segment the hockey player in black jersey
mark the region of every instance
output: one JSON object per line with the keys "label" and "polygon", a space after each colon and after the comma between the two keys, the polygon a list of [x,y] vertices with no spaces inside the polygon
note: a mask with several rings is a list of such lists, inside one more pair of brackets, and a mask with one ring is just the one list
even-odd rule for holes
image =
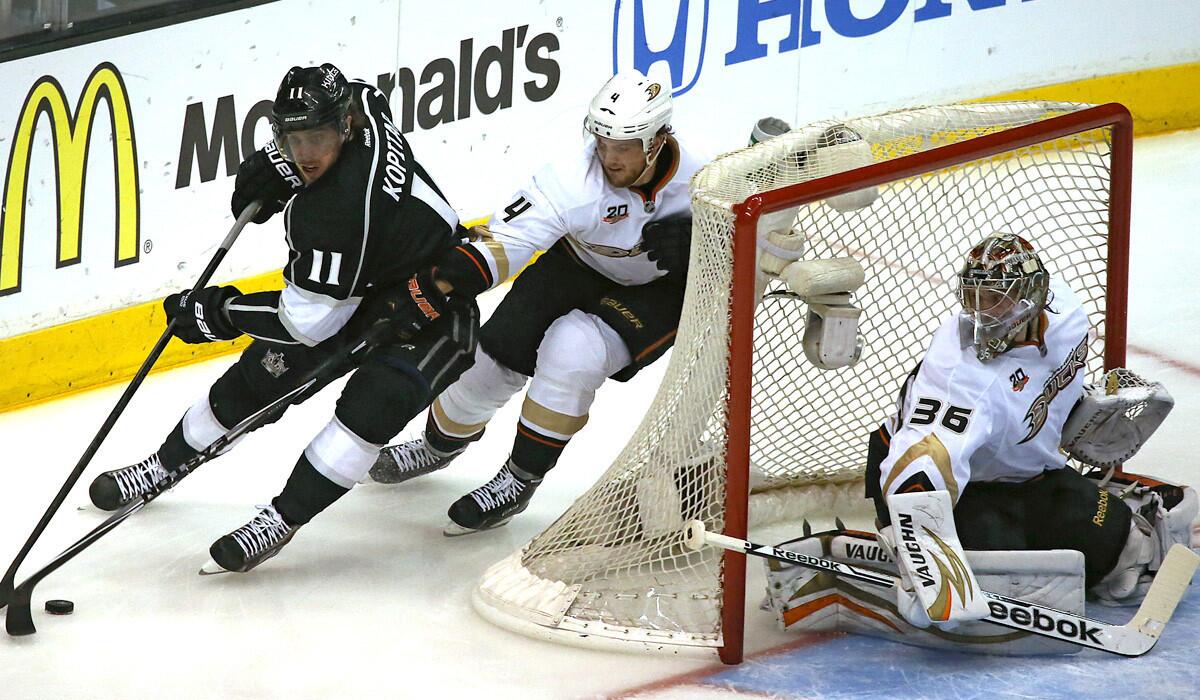
{"label": "hockey player in black jersey", "polygon": [[302,526],[365,477],[380,448],[468,366],[474,353],[479,314],[473,300],[433,280],[440,259],[454,253],[460,227],[457,217],[392,120],[385,96],[369,84],[347,80],[335,66],[292,68],[281,82],[271,115],[275,140],[240,164],[231,203],[236,216],[252,201],[262,201],[257,224],[282,211],[289,249],[283,290],[245,294],[231,286],[207,287],[194,294],[171,294],[163,303],[175,335],[189,344],[227,340],[246,334],[255,339],[237,361],[187,412],[155,453],[139,464],[103,473],[94,479],[89,493],[95,506],[111,511],[144,494],[237,423],[301,384],[306,374],[385,320],[392,330],[357,368],[347,363],[320,379],[304,397],[352,370],[330,422],[306,445],[282,491],[246,525],[217,540],[209,550],[215,564],[225,571],[248,571],[278,552]]}

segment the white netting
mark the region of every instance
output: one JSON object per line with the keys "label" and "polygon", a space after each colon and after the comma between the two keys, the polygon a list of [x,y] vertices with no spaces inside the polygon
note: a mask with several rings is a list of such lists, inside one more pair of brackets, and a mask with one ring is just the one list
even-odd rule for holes
{"label": "white netting", "polygon": [[476,604],[494,620],[498,609],[518,627],[533,622],[545,628],[634,640],[647,649],[667,643],[716,646],[720,643],[721,551],[686,552],[679,533],[684,522],[697,517],[718,532],[724,526],[729,345],[752,342],[754,351],[750,446],[757,495],[750,500],[751,524],[763,509],[797,518],[813,508],[848,507],[859,498],[868,435],[892,409],[903,376],[916,364],[937,324],[956,306],[948,283],[971,245],[984,235],[1001,230],[1019,233],[1034,242],[1051,273],[1069,281],[1082,299],[1095,328],[1088,370],[1097,377],[1103,356],[1111,146],[1110,130],[1098,129],[935,170],[879,186],[876,194],[813,202],[760,221],[760,229],[798,227],[808,238],[804,259],[853,256],[866,268],[866,283],[855,295],[866,345],[862,362],[849,369],[820,371],[806,360],[800,343],[806,306],[772,280],[757,307],[753,339],[729,337],[734,207],[750,196],[862,166],[826,147],[846,142],[846,126],[866,141],[877,163],[1084,109],[1087,105],[1037,102],[981,104],[917,109],[839,123],[820,122],[718,159],[693,177],[693,248],[687,295],[676,344],[662,386],[634,437],[608,471],[565,514],[515,556],[491,569],[477,591]]}

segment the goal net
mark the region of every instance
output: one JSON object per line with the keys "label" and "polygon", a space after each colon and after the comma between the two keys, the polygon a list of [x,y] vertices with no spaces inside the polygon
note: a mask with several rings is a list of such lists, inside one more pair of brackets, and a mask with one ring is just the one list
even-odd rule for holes
{"label": "goal net", "polygon": [[[692,178],[693,240],[687,294],[676,343],[660,390],[630,442],[603,476],[542,534],[486,572],[475,592],[473,604],[488,619],[524,633],[576,643],[673,652],[717,648],[726,662],[741,660],[745,557],[711,548],[696,552],[683,548],[681,528],[688,519],[702,519],[710,530],[745,538],[748,521],[798,517],[860,503],[868,433],[892,411],[903,377],[916,365],[938,323],[957,308],[950,282],[970,246],[997,230],[1018,233],[1032,241],[1052,274],[1071,283],[1092,321],[1088,376],[1123,362],[1131,128],[1123,107],[1040,102],[1007,102],[919,108],[841,122],[819,122],[717,159]],[[855,294],[864,346],[861,361],[851,367],[823,371],[806,360],[801,341],[807,307],[781,283],[758,272],[756,258],[768,231],[794,228],[807,236],[804,260],[853,256],[866,270],[866,282]],[[857,159],[837,155],[847,129],[862,140]]]}

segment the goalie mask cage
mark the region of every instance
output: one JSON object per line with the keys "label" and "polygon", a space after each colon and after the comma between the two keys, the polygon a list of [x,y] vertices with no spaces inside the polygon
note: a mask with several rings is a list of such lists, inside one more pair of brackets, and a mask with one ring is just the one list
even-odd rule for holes
{"label": "goalie mask cage", "polygon": [[[539,537],[486,572],[472,596],[475,609],[496,624],[533,636],[577,644],[674,653],[716,649],[727,664],[742,660],[745,556],[712,548],[692,552],[683,547],[683,524],[697,517],[711,530],[746,539],[747,522],[798,518],[838,503],[837,494],[861,503],[867,436],[893,410],[902,379],[916,365],[936,327],[957,305],[950,283],[971,245],[996,230],[1018,233],[1032,241],[1052,274],[1066,280],[1080,296],[1092,323],[1087,377],[1124,363],[1132,125],[1123,106],[1011,101],[914,109],[846,121],[817,123],[718,158],[692,178],[693,239],[686,300],[672,357],[658,393],[628,445],[599,480]],[[861,361],[848,369],[822,370],[806,361],[801,342],[806,307],[779,283],[756,273],[757,238],[794,225],[808,236],[803,259],[854,256],[866,270],[866,283],[854,294],[865,344]],[[869,144],[872,164],[846,169],[818,152],[844,124]],[[877,197],[856,209],[835,198],[873,188]]]}

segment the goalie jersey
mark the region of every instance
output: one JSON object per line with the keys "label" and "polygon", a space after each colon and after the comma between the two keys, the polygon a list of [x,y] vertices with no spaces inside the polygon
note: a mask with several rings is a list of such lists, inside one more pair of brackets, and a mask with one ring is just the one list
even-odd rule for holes
{"label": "goalie jersey", "polygon": [[593,143],[543,167],[509,202],[490,219],[484,239],[458,249],[473,259],[485,289],[501,283],[521,270],[537,252],[546,250],[564,237],[572,253],[585,265],[622,286],[642,285],[666,274],[648,259],[642,243],[642,227],[651,221],[691,216],[689,185],[690,177],[703,163],[669,135],[657,162],[656,178],[646,187],[616,188],[607,183]]}
{"label": "goalie jersey", "polygon": [[880,466],[882,495],[900,492],[923,472],[936,490],[948,490],[954,502],[968,482],[1020,482],[1066,465],[1066,457],[1059,448],[1063,424],[1082,392],[1086,371],[1089,321],[1077,297],[1066,284],[1052,278],[1050,300],[1040,319],[1046,354],[1034,343],[1018,345],[986,363],[978,361],[972,346],[963,347],[958,332],[958,314],[954,314],[939,327],[923,360],[907,379],[900,395],[897,414],[880,427],[882,437],[890,441],[887,455]]}

